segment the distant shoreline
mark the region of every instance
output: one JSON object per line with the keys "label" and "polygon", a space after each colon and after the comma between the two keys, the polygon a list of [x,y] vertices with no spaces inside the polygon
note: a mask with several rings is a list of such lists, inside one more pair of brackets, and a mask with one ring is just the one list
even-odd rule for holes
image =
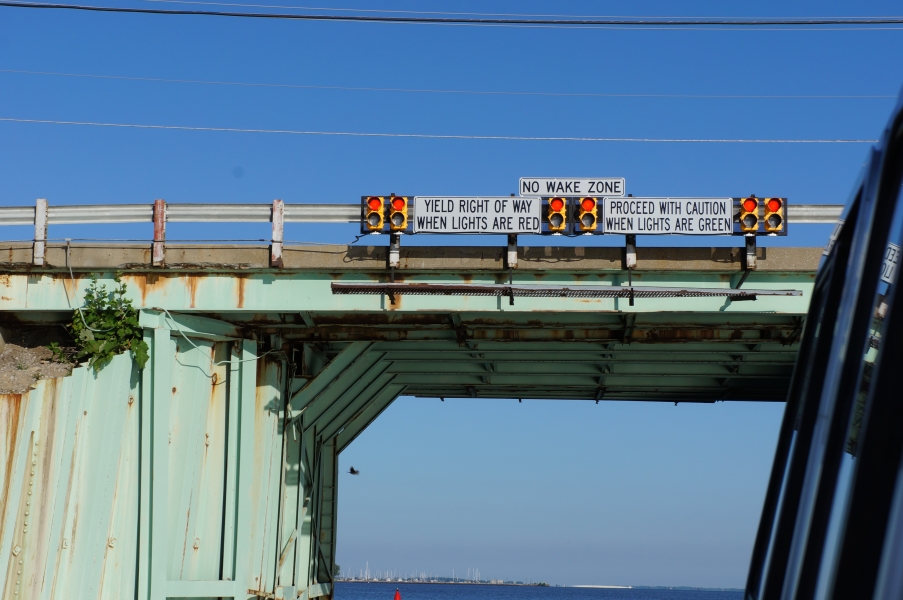
{"label": "distant shoreline", "polygon": [[740,593],[744,592],[744,588],[726,588],[679,586],[641,586],[591,585],[556,585],[533,583],[506,583],[472,582],[421,581],[389,581],[367,580],[336,580],[336,583],[340,583],[414,585],[471,585],[521,587],[577,588],[582,589],[622,589],[645,590],[664,590],[716,592],[733,592]]}
{"label": "distant shoreline", "polygon": [[399,585],[409,584],[420,585],[470,585],[499,586],[522,587],[555,587],[548,584],[532,583],[501,583],[479,582],[456,582],[434,581],[392,581],[370,580],[342,580],[336,580],[336,583],[361,583]]}

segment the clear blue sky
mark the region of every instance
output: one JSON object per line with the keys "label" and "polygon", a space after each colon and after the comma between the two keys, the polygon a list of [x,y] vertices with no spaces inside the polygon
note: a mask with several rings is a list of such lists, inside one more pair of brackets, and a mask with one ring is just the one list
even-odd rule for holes
{"label": "clear blue sky", "polygon": [[[0,118],[323,131],[490,135],[704,138],[875,138],[895,101],[891,98],[710,98],[447,94],[235,86],[12,73],[8,70],[148,78],[345,87],[610,94],[895,96],[900,87],[901,26],[867,30],[729,30],[575,29],[284,22],[213,18],[112,15],[0,8],[0,85]],[[742,586],[782,409],[780,405],[725,403],[714,405],[425,400],[402,398],[345,453],[341,463],[362,469],[361,477],[341,479],[338,561],[343,567],[450,573],[477,566],[485,576],[589,584],[611,583]],[[798,203],[843,203],[868,149],[866,144],[678,144],[451,140],[170,131],[0,122],[0,205],[27,205],[44,196],[53,204],[173,202],[353,202],[364,193],[493,195],[513,193],[520,176],[624,176],[633,195],[783,195]],[[349,0],[315,3],[315,7],[588,15],[771,16],[895,15],[900,12],[896,2],[763,2],[547,1]],[[267,225],[169,226],[169,239],[265,238]],[[51,237],[150,238],[150,225],[51,228]],[[292,240],[348,242],[355,226],[294,226],[286,234]],[[768,244],[823,245],[829,227],[792,226],[791,235]],[[130,0],[119,5],[183,8],[187,5]],[[0,237],[29,239],[32,231],[9,227]],[[640,243],[674,244],[684,241],[661,238]],[[449,242],[421,237],[404,243]],[[500,243],[468,237],[464,243]],[[620,243],[595,237],[593,244]]]}

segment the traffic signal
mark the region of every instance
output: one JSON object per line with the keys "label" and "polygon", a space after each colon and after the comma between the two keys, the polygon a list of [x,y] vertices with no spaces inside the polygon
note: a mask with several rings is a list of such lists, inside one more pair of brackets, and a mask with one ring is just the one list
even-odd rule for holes
{"label": "traffic signal", "polygon": [[785,223],[784,216],[785,201],[781,198],[766,198],[764,204],[765,204],[764,219],[764,227],[766,232],[771,233],[778,233],[783,231]]}
{"label": "traffic signal", "polygon": [[389,222],[390,230],[394,232],[404,231],[408,225],[408,198],[401,196],[391,196],[389,199]]}
{"label": "traffic signal", "polygon": [[759,228],[759,218],[758,214],[759,202],[754,196],[741,199],[740,204],[739,223],[741,231],[745,233],[750,233],[757,232]]}
{"label": "traffic signal", "polygon": [[362,225],[362,232],[381,232],[384,227],[384,207],[385,201],[384,197],[372,196],[362,197],[363,220]]}
{"label": "traffic signal", "polygon": [[593,197],[584,197],[579,199],[579,203],[577,209],[577,224],[580,231],[585,232],[592,232],[596,230],[598,226],[598,205],[597,198]]}
{"label": "traffic signal", "polygon": [[547,220],[550,231],[559,233],[566,231],[567,221],[566,215],[567,207],[567,199],[562,197],[553,197],[548,200],[548,205]]}

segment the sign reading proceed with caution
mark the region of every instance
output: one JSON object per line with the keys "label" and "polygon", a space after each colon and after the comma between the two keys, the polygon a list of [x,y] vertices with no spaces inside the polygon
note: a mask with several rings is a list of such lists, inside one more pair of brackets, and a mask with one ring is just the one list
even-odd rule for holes
{"label": "sign reading proceed with caution", "polygon": [[603,199],[602,232],[606,234],[637,234],[733,235],[733,202],[731,198],[613,198],[607,197]]}

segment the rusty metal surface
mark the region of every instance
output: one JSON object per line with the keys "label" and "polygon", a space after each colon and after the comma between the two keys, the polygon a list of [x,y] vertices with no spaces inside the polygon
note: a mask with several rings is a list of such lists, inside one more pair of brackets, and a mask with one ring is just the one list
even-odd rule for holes
{"label": "rusty metal surface", "polygon": [[571,286],[514,285],[500,284],[440,284],[418,283],[344,283],[332,282],[331,287],[333,294],[396,295],[437,295],[460,296],[485,296],[519,298],[536,297],[547,298],[678,298],[726,297],[736,300],[755,300],[757,296],[801,296],[802,292],[798,290],[771,290],[679,287],[599,286],[577,285]]}
{"label": "rusty metal surface", "polygon": [[[249,271],[270,269],[270,247],[261,245],[244,245],[167,243],[165,271]],[[341,272],[387,271],[387,246],[304,245],[283,245],[284,270]],[[399,271],[422,272],[446,271],[469,272],[489,271],[506,272],[506,247],[407,247],[401,245]],[[624,270],[623,248],[591,247],[518,247],[517,272],[591,272]],[[639,248],[637,252],[637,271],[689,271],[735,273],[743,270],[742,248]],[[71,245],[69,260],[73,270],[151,270],[153,265],[150,242],[146,245],[133,244],[77,243]],[[758,271],[775,272],[815,272],[821,258],[822,248],[759,248],[757,252]],[[33,242],[1,242],[0,247],[0,273],[32,269]],[[67,270],[66,243],[47,242],[45,272]]]}
{"label": "rusty metal surface", "polygon": [[[248,597],[248,589],[271,595],[276,591],[277,544],[289,536],[279,537],[277,527],[284,521],[294,526],[295,514],[279,519],[289,509],[279,501],[281,490],[301,500],[312,492],[302,476],[284,484],[282,393],[286,381],[283,360],[256,360],[246,342],[206,340],[206,334],[190,331],[191,339],[151,328],[152,362],[140,373],[128,355],[120,355],[98,372],[80,366],[70,377],[38,381],[30,393],[0,396],[0,557],[0,598],[61,599],[77,598],[162,600],[171,597]],[[296,585],[309,596],[331,594],[330,580],[308,581],[306,570],[297,569],[294,549],[310,542],[309,531],[291,541],[291,559],[280,585]]]}

